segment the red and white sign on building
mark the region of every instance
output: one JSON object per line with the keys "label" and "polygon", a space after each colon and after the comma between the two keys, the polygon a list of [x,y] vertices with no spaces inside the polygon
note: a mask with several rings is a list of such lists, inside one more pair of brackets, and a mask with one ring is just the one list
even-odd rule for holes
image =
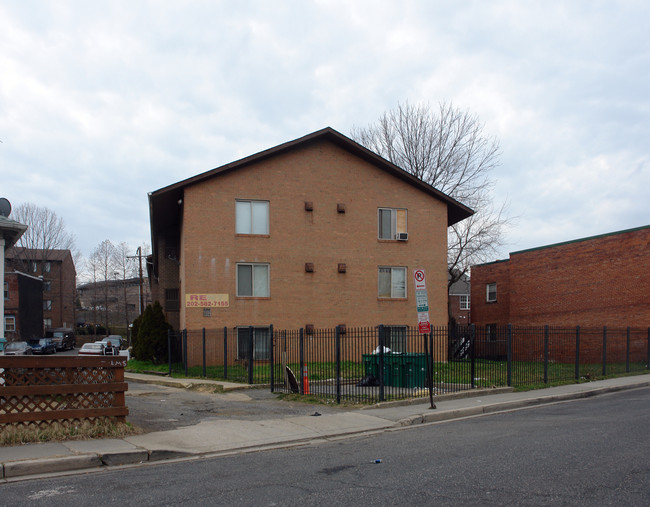
{"label": "red and white sign on building", "polygon": [[431,329],[429,315],[428,299],[426,287],[426,279],[424,269],[414,269],[414,282],[416,298],[416,302],[418,315],[418,325],[419,333],[422,334],[430,333]]}

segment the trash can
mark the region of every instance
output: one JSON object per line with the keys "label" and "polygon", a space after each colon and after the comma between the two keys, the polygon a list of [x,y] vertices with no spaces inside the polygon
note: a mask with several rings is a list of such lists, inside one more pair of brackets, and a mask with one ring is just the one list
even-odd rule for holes
{"label": "trash can", "polygon": [[[379,381],[380,376],[379,375],[380,370],[379,365],[379,354],[363,354],[362,358],[364,365],[364,371],[366,378],[370,375],[374,376]],[[383,382],[385,386],[392,385],[394,375],[392,369],[392,362],[389,358],[393,354],[384,354],[383,375]]]}
{"label": "trash can", "polygon": [[414,388],[419,387],[421,388],[426,387],[426,354],[422,353],[405,353],[403,358],[402,377],[402,387]]}

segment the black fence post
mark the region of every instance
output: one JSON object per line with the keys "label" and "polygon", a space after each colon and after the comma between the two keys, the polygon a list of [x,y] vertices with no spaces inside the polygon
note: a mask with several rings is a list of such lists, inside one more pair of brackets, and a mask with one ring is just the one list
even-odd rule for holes
{"label": "black fence post", "polygon": [[251,326],[249,326],[248,331],[248,381],[249,385],[253,385],[253,377],[254,355],[254,328]]}
{"label": "black fence post", "polygon": [[470,368],[471,384],[472,389],[476,388],[475,377],[475,347],[476,329],[474,324],[471,324],[469,330],[470,328],[470,358],[471,364]]}
{"label": "black fence post", "polygon": [[[171,340],[172,330],[170,329],[167,334],[168,354],[168,366],[169,370],[168,373],[171,378],[172,372],[172,357]],[[649,338],[650,336],[650,327],[649,329]]]}
{"label": "black fence post", "polygon": [[202,342],[203,368],[203,377],[207,377],[206,364],[206,332],[205,328],[202,328]]}
{"label": "black fence post", "polygon": [[227,334],[227,328],[228,327],[224,326],[223,333],[223,341],[224,357],[223,361],[224,363],[223,368],[223,372],[224,380],[228,378],[227,374],[228,358]]}
{"label": "black fence post", "polygon": [[433,385],[432,362],[433,350],[432,346],[430,353],[428,344],[429,337],[432,336],[433,330],[428,334],[423,334],[424,346],[426,362],[426,374],[429,393],[430,403],[430,408],[435,409],[437,408],[433,400]]}
{"label": "black fence post", "polygon": [[379,398],[380,402],[384,401],[384,397],[385,393],[384,386],[385,379],[384,378],[384,326],[380,325],[378,330],[379,332],[378,340],[379,346],[379,377],[380,389]]}
{"label": "black fence post", "polygon": [[275,369],[274,360],[274,331],[272,323],[270,326],[270,378],[271,392],[274,392],[274,367]]}
{"label": "black fence post", "polygon": [[304,328],[300,328],[299,337],[299,357],[300,367],[299,371],[300,379],[300,393],[304,395],[304,383],[302,380],[303,371],[304,367]]}
{"label": "black fence post", "polygon": [[335,348],[336,370],[336,400],[337,404],[341,404],[341,349],[340,338],[341,340],[340,326],[336,326],[335,337]]}
{"label": "black fence post", "polygon": [[188,375],[188,368],[187,347],[187,329],[184,329],[182,333],[183,358],[184,365],[184,369],[185,377],[189,376]]}
{"label": "black fence post", "polygon": [[606,369],[607,359],[607,326],[603,326],[603,340],[602,361],[602,375],[606,377],[606,373],[607,367]]}
{"label": "black fence post", "polygon": [[545,324],[544,329],[544,383],[548,385],[548,370],[549,348],[549,326]]}
{"label": "black fence post", "polygon": [[506,337],[507,359],[507,386],[512,387],[512,324],[507,324]]}
{"label": "black fence post", "polygon": [[580,325],[576,326],[576,337],[575,370],[575,379],[579,381],[580,375],[579,359],[580,351]]}

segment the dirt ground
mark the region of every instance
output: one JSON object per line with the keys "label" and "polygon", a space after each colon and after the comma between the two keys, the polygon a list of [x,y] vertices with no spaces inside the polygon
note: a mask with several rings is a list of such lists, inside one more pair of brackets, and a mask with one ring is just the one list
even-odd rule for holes
{"label": "dirt ground", "polygon": [[127,421],[141,428],[146,432],[169,430],[197,424],[202,421],[216,418],[250,420],[275,419],[294,416],[333,413],[344,409],[335,405],[313,404],[301,402],[280,400],[277,394],[271,393],[269,389],[246,389],[222,393],[207,393],[157,385],[130,382],[126,397],[126,403],[129,410]]}

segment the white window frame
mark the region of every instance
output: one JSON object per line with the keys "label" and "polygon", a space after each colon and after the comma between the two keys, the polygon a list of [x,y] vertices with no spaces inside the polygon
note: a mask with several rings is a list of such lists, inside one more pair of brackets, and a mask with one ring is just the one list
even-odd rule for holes
{"label": "white window frame", "polygon": [[51,311],[52,309],[52,300],[43,300],[43,310],[47,311]]}
{"label": "white window frame", "polygon": [[460,306],[460,310],[470,310],[470,296],[468,295],[460,295],[460,300],[459,304]]}
{"label": "white window frame", "polygon": [[[252,298],[270,298],[270,263],[249,263],[243,262],[236,264],[236,293],[237,297]],[[251,294],[240,294],[240,267],[244,267],[249,265],[251,268],[251,285],[250,290]],[[255,277],[256,267],[266,267],[266,285],[264,293],[257,291],[256,293],[256,288]]]}
{"label": "white window frame", "polygon": [[[236,214],[235,220],[236,234],[247,235],[269,236],[270,232],[270,201],[260,200],[254,200],[236,199]],[[260,221],[255,219],[260,217],[259,212],[263,212],[265,216],[261,216],[263,224],[260,227]]]}
{"label": "white window frame", "polygon": [[[408,285],[407,275],[408,271],[406,267],[400,266],[379,266],[377,271],[378,277],[378,298],[383,299],[407,299],[408,290],[407,283]],[[381,295],[381,281],[380,281],[382,270],[390,270],[390,296]],[[402,270],[403,274],[404,283],[403,296],[399,292],[395,282],[397,281],[392,274],[398,270]]]}
{"label": "white window frame", "polygon": [[496,302],[497,300],[497,282],[492,282],[494,283],[490,283],[486,284],[486,302]]}
{"label": "white window frame", "polygon": [[[16,330],[16,320],[15,316],[4,316],[4,331],[7,332],[15,332]],[[11,325],[9,324],[11,321]]]}
{"label": "white window frame", "polygon": [[45,262],[44,265],[44,272],[51,272],[51,263],[49,262]]}
{"label": "white window frame", "polygon": [[47,329],[51,328],[52,326],[52,318],[44,318],[43,320],[44,328]]}
{"label": "white window frame", "polygon": [[[399,233],[408,233],[408,212],[406,208],[397,208],[379,207],[377,216],[378,232],[378,239],[383,240],[396,240]],[[385,237],[383,234],[382,225],[382,212],[390,212],[391,231],[389,237]],[[397,212],[402,210],[405,214],[405,224],[403,230],[397,226]]]}

